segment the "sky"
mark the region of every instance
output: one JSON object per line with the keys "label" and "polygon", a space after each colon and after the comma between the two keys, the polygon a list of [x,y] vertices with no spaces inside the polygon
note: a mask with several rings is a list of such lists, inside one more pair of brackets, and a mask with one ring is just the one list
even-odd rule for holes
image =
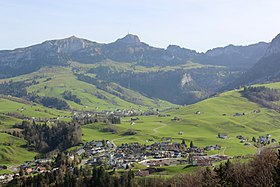
{"label": "sky", "polygon": [[270,42],[280,31],[280,0],[0,0],[0,50],[18,48],[41,43],[46,40],[65,38],[73,35],[83,38],[102,43],[109,43],[123,37],[129,33],[134,34],[139,36],[140,40],[153,46],[164,48],[171,44],[195,50],[202,52],[217,47],[225,46],[230,44],[239,45],[247,45],[261,41]]}

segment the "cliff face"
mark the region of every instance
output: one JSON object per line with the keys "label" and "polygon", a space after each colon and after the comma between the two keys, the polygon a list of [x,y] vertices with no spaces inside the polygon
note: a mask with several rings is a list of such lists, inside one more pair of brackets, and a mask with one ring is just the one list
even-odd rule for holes
{"label": "cliff face", "polygon": [[265,83],[269,82],[280,81],[280,34],[279,34],[272,40],[265,53],[263,57],[250,69],[240,77],[230,86],[231,88],[240,86],[253,84],[258,83]]}
{"label": "cliff face", "polygon": [[265,54],[265,57],[275,54],[280,53],[280,34],[278,34],[272,41],[268,47]]}

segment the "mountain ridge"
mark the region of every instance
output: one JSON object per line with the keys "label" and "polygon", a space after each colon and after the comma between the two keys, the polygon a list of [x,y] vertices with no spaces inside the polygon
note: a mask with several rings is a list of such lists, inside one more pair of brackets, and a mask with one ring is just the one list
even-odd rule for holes
{"label": "mountain ridge", "polygon": [[[277,45],[272,49],[267,48],[273,44],[262,42],[245,46],[239,46],[229,45],[225,47],[214,48],[204,53],[199,53],[194,50],[184,48],[177,45],[169,45],[166,49],[154,47],[141,41],[137,35],[129,34],[124,37],[120,38],[113,42],[106,44],[102,44],[85,39],[72,36],[58,40],[49,40],[42,43],[27,47],[8,51],[0,51],[0,78],[14,77],[19,75],[31,73],[45,67],[62,66],[69,67],[69,62],[77,62],[81,64],[72,70],[77,72],[95,77],[94,84],[98,85],[103,82],[116,83],[128,89],[131,89],[151,98],[156,98],[168,101],[177,104],[190,104],[213,95],[236,80],[239,76],[250,68],[269,51],[277,49]],[[88,66],[86,71],[80,69],[84,66]],[[187,76],[188,84],[182,84],[185,80]],[[274,40],[273,45],[278,40]],[[81,76],[76,73],[75,76]]]}
{"label": "mountain ridge", "polygon": [[[266,43],[259,43],[246,46],[229,46],[211,49],[204,53],[199,53],[193,50],[174,45],[169,45],[166,49],[154,47],[142,42],[137,35],[129,34],[126,36],[108,44],[104,44],[73,36],[62,39],[48,40],[39,44],[32,45],[25,48],[19,48],[12,50],[0,50],[0,73],[2,73],[2,77],[9,77],[31,72],[45,66],[60,65],[65,65],[67,61],[75,61],[92,64],[108,59],[121,62],[135,62],[149,67],[154,66],[162,66],[184,64],[189,60],[193,60],[202,64],[219,65],[234,67],[248,68],[254,64],[266,50]],[[256,50],[257,52],[252,52],[249,56],[245,53],[253,47],[252,51]],[[235,60],[231,58],[236,56],[240,57]],[[29,66],[29,70],[26,70],[26,66]],[[234,48],[234,50],[230,50],[229,48]]]}
{"label": "mountain ridge", "polygon": [[263,57],[250,69],[242,75],[229,86],[228,88],[232,88],[240,86],[249,85],[259,83],[266,83],[270,82],[279,81],[280,79],[280,34],[278,34],[270,43]]}

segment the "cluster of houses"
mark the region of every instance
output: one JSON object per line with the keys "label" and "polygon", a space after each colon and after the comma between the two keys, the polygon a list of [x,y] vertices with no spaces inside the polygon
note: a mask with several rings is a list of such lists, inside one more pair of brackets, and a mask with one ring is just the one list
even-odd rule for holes
{"label": "cluster of houses", "polygon": [[[149,168],[151,167],[164,166],[183,164],[191,164],[201,166],[211,165],[215,161],[219,161],[227,158],[223,158],[220,156],[212,157],[208,157],[205,151],[214,150],[220,150],[221,146],[217,145],[206,146],[205,148],[199,148],[195,146],[187,147],[185,143],[181,143],[171,142],[172,138],[167,137],[162,139],[162,142],[155,142],[150,145],[143,145],[138,143],[122,144],[121,146],[117,146],[108,140],[102,140],[87,142],[81,148],[68,152],[68,158],[74,159],[75,157],[83,159],[79,163],[93,166],[93,165],[97,166],[106,165],[114,169],[126,169],[133,168],[136,163],[141,164]],[[20,170],[26,175],[49,172],[57,170],[59,168],[51,168],[52,159],[38,159],[34,161],[27,161],[20,166]],[[4,175],[0,175],[0,182],[5,183],[13,179],[14,174],[10,175],[6,174]],[[68,171],[71,171],[71,168],[67,168]]]}
{"label": "cluster of houses", "polygon": [[[257,143],[261,145],[266,145],[271,143],[275,143],[277,142],[276,139],[272,138],[271,139],[271,134],[265,134],[267,135],[259,136],[257,140],[255,137],[252,138],[252,142],[255,143]],[[248,139],[241,135],[239,135],[235,137],[238,138],[240,141],[240,143],[244,143],[245,146],[251,145],[249,141],[248,143]]]}
{"label": "cluster of houses", "polygon": [[94,141],[94,140],[90,142],[86,142],[85,145],[76,151],[75,154],[81,156],[81,155],[87,158],[101,153],[107,152],[114,147],[114,144],[111,142],[107,140]]}
{"label": "cluster of houses", "polygon": [[147,167],[157,167],[166,166],[182,164],[189,164],[189,161],[186,159],[169,158],[165,158],[161,159],[154,159],[144,160],[138,163],[144,165]]}
{"label": "cluster of houses", "polygon": [[256,141],[259,143],[263,145],[266,145],[272,143],[276,143],[276,139],[272,138],[271,139],[271,134],[267,134],[264,136],[259,136],[258,140]]}
{"label": "cluster of houses", "polygon": [[160,113],[152,108],[147,109],[149,110],[144,111],[131,108],[132,109],[122,109],[108,110],[98,111],[94,111],[74,112],[73,113],[72,117],[75,118],[83,118],[96,116],[103,117],[113,115],[119,117],[128,117],[144,115],[144,116],[153,115],[159,115],[159,117],[162,117],[169,116],[171,115],[166,115],[158,114]]}
{"label": "cluster of houses", "polygon": [[[50,165],[52,160],[50,159],[38,159],[34,161],[25,161],[25,163],[20,166],[19,167],[19,171],[22,171],[24,175],[36,174],[41,173],[45,173],[55,169],[56,168],[52,168],[51,170]],[[20,176],[20,172],[16,172],[16,170],[14,174],[4,174],[0,175],[0,184],[5,184],[14,179],[14,177],[16,177]],[[6,167],[5,169],[7,169]]]}
{"label": "cluster of houses", "polygon": [[[181,143],[171,142],[172,139],[168,137],[161,139],[165,141],[160,142],[156,142],[150,145],[142,145],[138,143],[123,144],[117,147],[111,142],[107,140],[94,141],[86,143],[83,147],[79,149],[72,153],[78,155],[82,157],[86,164],[99,166],[102,165],[106,165],[116,169],[124,168],[125,169],[134,167],[134,163],[144,163],[149,166],[171,164],[169,160],[183,159],[188,158],[190,153],[197,155],[205,155],[205,150],[215,150],[221,147],[217,145],[211,146],[204,148],[199,148],[195,146],[191,147],[187,147],[186,145]],[[146,162],[147,158],[154,159],[154,162]],[[160,162],[159,160],[165,160],[163,161]],[[173,164],[178,162],[172,162]]]}
{"label": "cluster of houses", "polygon": [[205,155],[203,156],[194,156],[190,157],[190,158],[192,165],[197,166],[212,166],[213,164],[213,162],[218,162],[223,160],[227,160],[231,158],[231,157],[224,155],[213,155],[209,156]]}
{"label": "cluster of houses", "polygon": [[203,148],[207,151],[220,150],[221,148],[221,146],[216,144],[216,145],[205,146],[207,147]]}
{"label": "cluster of houses", "polygon": [[51,159],[38,159],[34,161],[27,161],[22,165],[20,167],[27,176],[29,174],[44,173],[51,169],[49,168],[48,168],[52,161]]}
{"label": "cluster of houses", "polygon": [[240,141],[240,143],[244,143],[245,146],[247,146],[251,145],[245,137],[241,135],[237,135],[236,138],[238,138]]}

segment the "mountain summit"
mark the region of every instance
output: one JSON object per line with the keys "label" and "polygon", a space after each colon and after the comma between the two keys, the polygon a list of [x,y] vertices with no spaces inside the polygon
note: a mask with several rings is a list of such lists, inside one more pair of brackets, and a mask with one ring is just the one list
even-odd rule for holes
{"label": "mountain summit", "polygon": [[141,42],[138,36],[137,35],[127,34],[126,36],[117,40],[116,43],[133,44],[140,44]]}
{"label": "mountain summit", "polygon": [[267,49],[265,56],[268,56],[273,54],[280,53],[280,34],[278,34],[272,41],[270,45]]}
{"label": "mountain summit", "polygon": [[[42,67],[58,65],[66,65],[68,61],[76,61],[81,63],[94,64],[108,59],[113,61],[131,63],[136,63],[140,65],[149,67],[154,66],[174,66],[187,63],[189,61],[194,61],[201,64],[206,64],[224,66],[232,68],[236,68],[247,69],[253,66],[263,55],[267,49],[268,43],[259,43],[247,46],[235,46],[231,45],[226,47],[222,47],[211,50],[205,53],[197,53],[196,51],[179,47],[180,46],[172,45],[168,46],[167,49],[153,47],[141,41],[137,35],[128,34],[122,38],[118,39],[114,42],[107,44],[101,44],[74,36],[58,40],[51,40],[29,47],[12,50],[6,50],[0,51],[0,78],[14,76],[35,71]],[[276,52],[279,42],[278,42],[279,35],[272,43],[271,47],[267,53]]]}
{"label": "mountain summit", "polygon": [[58,40],[53,40],[45,42],[46,44],[50,44],[52,47],[56,47],[58,53],[72,53],[79,50],[83,49],[92,45],[93,43],[93,42],[83,39],[79,38],[75,36],[72,36],[67,38]]}

